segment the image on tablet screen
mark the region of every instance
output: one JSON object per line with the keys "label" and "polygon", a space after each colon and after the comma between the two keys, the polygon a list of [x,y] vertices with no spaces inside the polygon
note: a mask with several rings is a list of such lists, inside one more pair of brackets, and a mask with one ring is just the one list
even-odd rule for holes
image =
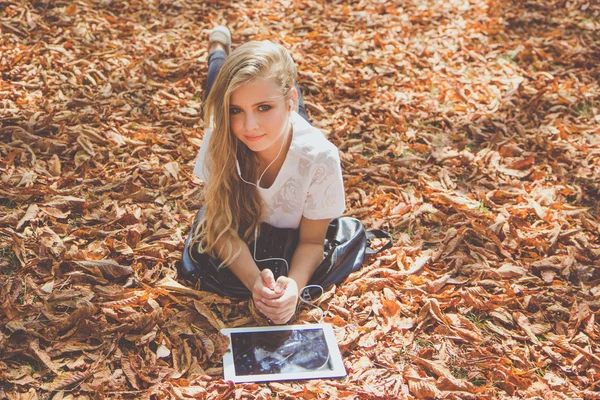
{"label": "image on tablet screen", "polygon": [[235,372],[237,376],[246,375],[279,374],[295,373],[313,371],[334,371],[323,329],[303,329],[301,330],[289,330],[265,332],[253,332],[231,333],[231,342]]}

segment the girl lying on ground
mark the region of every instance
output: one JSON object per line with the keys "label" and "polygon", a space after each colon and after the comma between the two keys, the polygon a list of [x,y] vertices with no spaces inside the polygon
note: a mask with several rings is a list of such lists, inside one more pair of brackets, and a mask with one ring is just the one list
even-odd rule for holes
{"label": "girl lying on ground", "polygon": [[[238,296],[251,296],[257,308],[275,324],[287,323],[294,315],[301,291],[309,283],[324,256],[324,243],[330,220],[341,216],[345,209],[344,189],[338,149],[310,124],[299,87],[296,83],[297,71],[291,56],[285,48],[269,41],[251,42],[242,45],[230,54],[231,36],[226,27],[218,26],[210,32],[207,89],[209,93],[205,103],[205,120],[209,122],[194,171],[205,184],[205,205],[197,215],[184,251],[185,279],[199,278],[202,288],[225,294],[224,287],[239,287]],[[297,245],[293,248],[290,263],[280,258],[265,260],[257,256],[255,244],[261,245],[263,231],[267,224],[274,227],[299,230]],[[203,282],[214,282],[213,287],[203,286]],[[353,271],[348,270],[344,278]]]}

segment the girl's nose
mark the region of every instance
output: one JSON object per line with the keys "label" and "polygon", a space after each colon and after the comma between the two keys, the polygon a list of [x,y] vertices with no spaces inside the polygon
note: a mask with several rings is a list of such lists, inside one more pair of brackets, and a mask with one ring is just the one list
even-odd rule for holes
{"label": "girl's nose", "polygon": [[257,129],[258,129],[259,126],[257,118],[255,117],[253,113],[247,113],[246,116],[245,123],[245,127],[247,131],[251,132]]}

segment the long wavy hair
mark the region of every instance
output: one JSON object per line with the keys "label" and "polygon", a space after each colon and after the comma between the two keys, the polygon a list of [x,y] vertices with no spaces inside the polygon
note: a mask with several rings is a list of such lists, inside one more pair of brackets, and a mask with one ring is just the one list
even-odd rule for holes
{"label": "long wavy hair", "polygon": [[[255,231],[259,229],[264,207],[260,194],[257,188],[244,182],[239,178],[235,164],[236,156],[246,179],[255,183],[258,178],[258,160],[255,154],[233,134],[230,124],[230,96],[236,89],[255,79],[272,79],[277,85],[283,96],[288,97],[294,85],[297,75],[296,67],[289,53],[283,46],[267,41],[253,41],[241,45],[227,57],[206,100],[204,107],[207,124],[206,129],[213,129],[205,159],[205,167],[208,172],[208,180],[205,190],[205,209],[203,217],[195,227],[190,248],[197,247],[199,253],[207,253],[216,259],[225,254],[221,261],[220,268],[228,265],[236,259],[242,249],[235,247],[231,239],[240,238],[248,245],[253,240]],[[218,251],[217,242],[222,249]]]}

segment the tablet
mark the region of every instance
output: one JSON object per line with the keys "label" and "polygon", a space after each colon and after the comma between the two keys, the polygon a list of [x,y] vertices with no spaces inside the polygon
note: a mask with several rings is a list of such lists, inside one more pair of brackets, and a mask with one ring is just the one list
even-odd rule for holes
{"label": "tablet", "polygon": [[261,327],[233,328],[221,329],[222,333],[230,338],[229,350],[223,357],[224,379],[237,383],[271,381],[294,380],[321,378],[336,378],[346,376],[346,371],[335,338],[332,326],[327,324],[297,325]]}

